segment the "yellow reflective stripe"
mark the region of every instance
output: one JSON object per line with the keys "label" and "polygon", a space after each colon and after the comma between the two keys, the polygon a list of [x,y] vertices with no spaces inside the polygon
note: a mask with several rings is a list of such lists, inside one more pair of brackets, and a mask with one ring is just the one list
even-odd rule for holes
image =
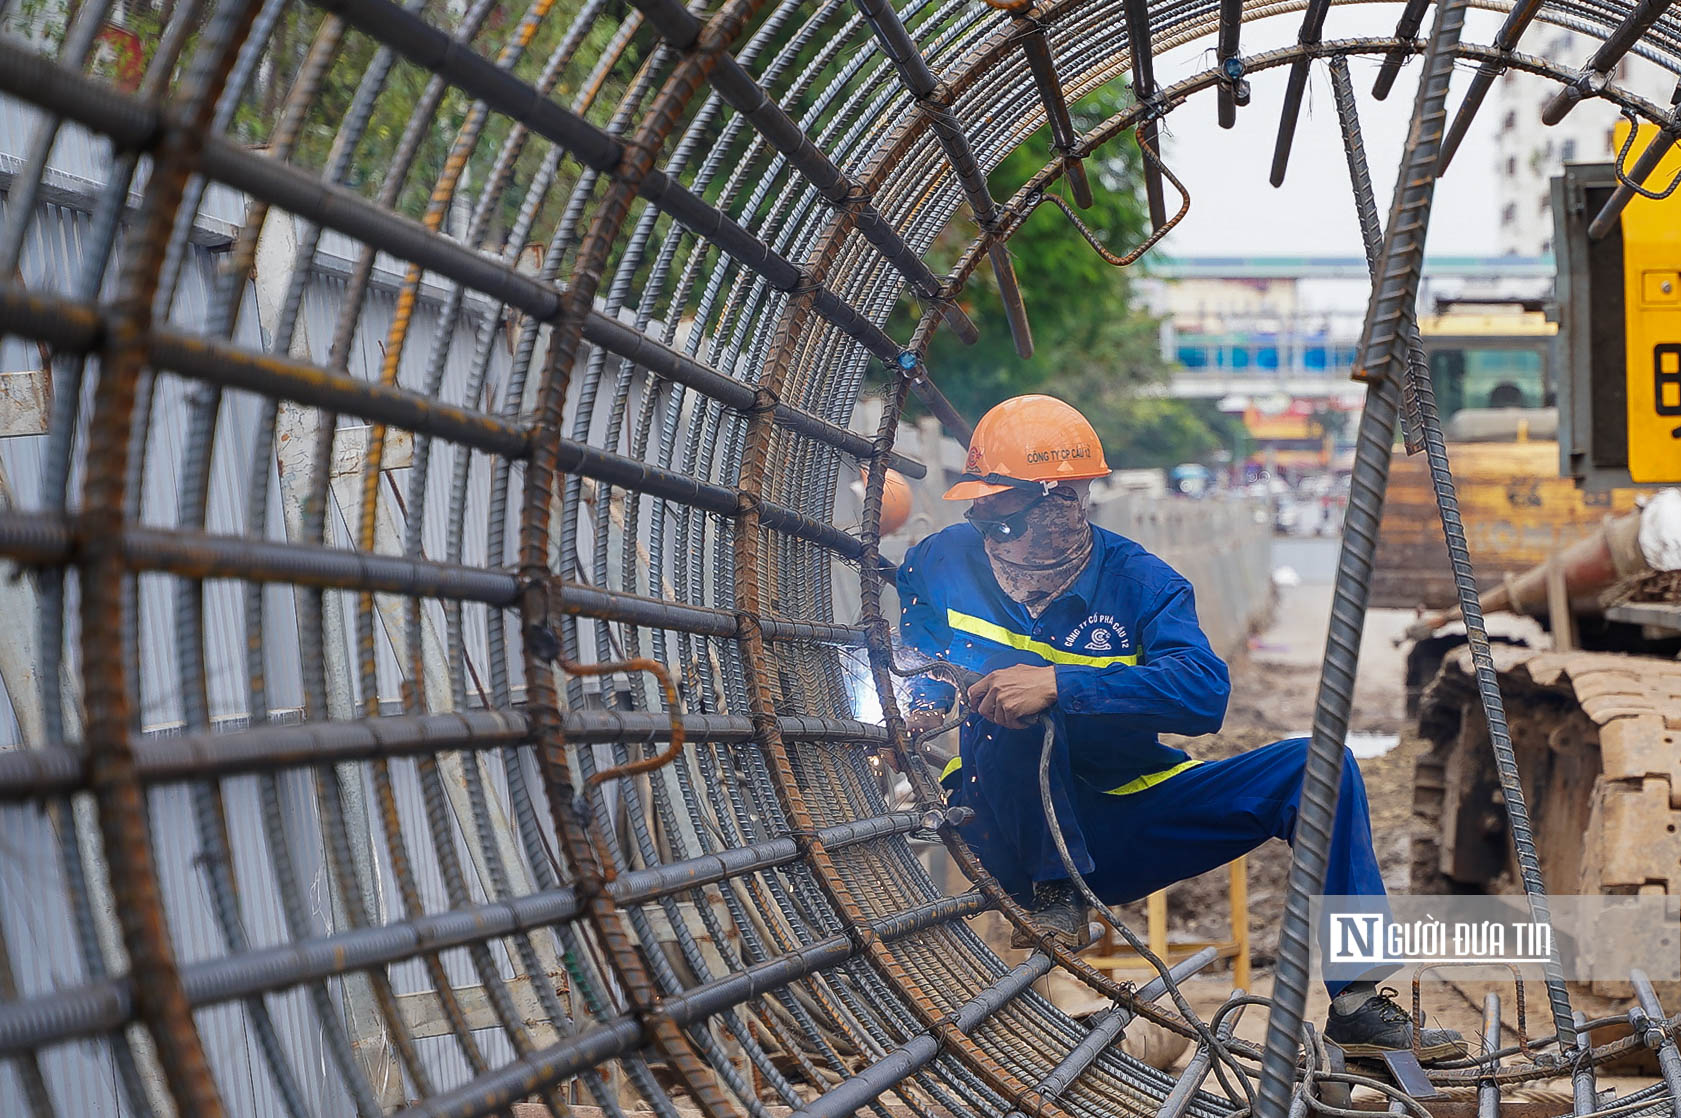
{"label": "yellow reflective stripe", "polygon": [[1189,759],[1170,768],[1143,775],[1125,784],[1109,790],[1105,794],[1119,796],[1132,794],[1143,791],[1201,763],[1199,759]]}
{"label": "yellow reflective stripe", "polygon": [[1118,664],[1136,665],[1140,657],[1137,653],[1115,656],[1095,656],[1059,649],[1046,642],[1013,632],[993,622],[948,608],[947,613],[948,624],[952,629],[970,634],[1017,649],[1035,653],[1051,663],[1098,667],[1107,667]]}
{"label": "yellow reflective stripe", "polygon": [[941,784],[949,777],[960,770],[962,766],[962,760],[961,755],[953,757],[945,766],[940,777]]}

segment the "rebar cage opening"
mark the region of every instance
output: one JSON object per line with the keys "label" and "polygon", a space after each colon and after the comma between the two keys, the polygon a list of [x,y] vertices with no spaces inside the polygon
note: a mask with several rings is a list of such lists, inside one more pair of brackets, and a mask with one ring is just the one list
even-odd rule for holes
{"label": "rebar cage opening", "polygon": [[[0,442],[0,552],[23,573],[8,582],[0,772],[0,1111],[52,1114],[492,1114],[533,1106],[678,1113],[1116,1114],[1231,1115],[1239,1104],[1146,1066],[1113,1043],[1134,1014],[1192,1033],[1178,1014],[1050,946],[1010,970],[963,923],[988,908],[1029,926],[961,842],[937,786],[905,753],[877,538],[884,470],[869,469],[862,524],[835,524],[834,493],[861,465],[930,471],[893,445],[907,392],[942,407],[926,347],[935,328],[969,334],[967,280],[987,263],[1025,352],[1031,333],[1005,245],[1048,189],[1088,190],[1080,159],[1212,91],[1224,104],[1243,75],[1365,58],[1525,71],[1673,130],[1676,116],[1605,77],[1624,52],[1681,71],[1681,13],[1655,3],[1476,3],[1575,30],[1604,45],[1592,59],[1540,59],[1517,48],[1419,38],[1428,5],[1409,3],[1395,36],[1323,40],[1325,4],[1061,0],[1029,5],[742,0],[699,11],[670,0],[225,2],[12,4],[0,42],[0,364],[38,398]],[[1055,965],[1117,1004],[1077,1023],[1031,988]],[[1043,129],[1053,157],[1010,197],[992,197],[985,173]],[[1077,135],[1067,107],[1125,75],[1138,104]],[[914,855],[911,841],[943,840],[975,888],[943,896]],[[1217,38],[1220,64],[1196,74],[1154,74],[1147,55]],[[1295,42],[1244,55],[1241,28],[1300,11]],[[850,429],[865,378],[885,366],[890,387],[876,433]],[[952,223],[973,233],[949,276],[925,262],[937,235]],[[913,775],[910,801],[889,802],[875,764],[891,754]],[[857,583],[860,616],[836,616],[835,582]],[[887,333],[907,299],[920,317],[907,337]],[[1228,1052],[1253,1069],[1261,1050],[1231,1039]]]}

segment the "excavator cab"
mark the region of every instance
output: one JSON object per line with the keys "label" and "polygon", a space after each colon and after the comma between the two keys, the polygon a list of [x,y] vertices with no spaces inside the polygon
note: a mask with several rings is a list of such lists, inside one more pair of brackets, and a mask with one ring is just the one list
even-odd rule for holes
{"label": "excavator cab", "polygon": [[1439,299],[1434,314],[1420,320],[1420,334],[1447,440],[1454,442],[1513,442],[1556,437],[1554,354],[1557,326],[1545,317],[1539,300],[1507,300]]}

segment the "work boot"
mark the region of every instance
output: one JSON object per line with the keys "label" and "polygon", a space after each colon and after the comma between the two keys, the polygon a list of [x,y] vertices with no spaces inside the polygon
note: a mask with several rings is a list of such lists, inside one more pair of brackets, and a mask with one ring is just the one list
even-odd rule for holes
{"label": "work boot", "polygon": [[[1397,991],[1389,986],[1377,990],[1369,984],[1360,984],[1334,996],[1323,1032],[1325,1039],[1338,1045],[1349,1057],[1379,1059],[1385,1050],[1412,1050],[1412,1015],[1395,1001]],[[1422,1063],[1467,1053],[1461,1034],[1451,1029],[1425,1028],[1420,1037],[1419,1058]]]}
{"label": "work boot", "polygon": [[[1035,883],[1033,903],[1029,916],[1039,929],[1056,941],[1070,948],[1084,947],[1088,937],[1089,909],[1084,898],[1072,882],[1065,880]],[[1037,945],[1019,928],[1012,934],[1011,947],[1029,948]]]}

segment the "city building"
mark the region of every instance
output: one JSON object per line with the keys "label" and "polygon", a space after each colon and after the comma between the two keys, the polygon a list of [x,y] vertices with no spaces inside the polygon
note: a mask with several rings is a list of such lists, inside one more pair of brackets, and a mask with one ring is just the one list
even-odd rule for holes
{"label": "city building", "polygon": [[[1371,286],[1363,257],[1256,257],[1181,257],[1159,262],[1141,286],[1151,311],[1162,320],[1162,354],[1175,371],[1169,390],[1175,397],[1229,399],[1231,412],[1243,411],[1251,397],[1359,401],[1364,390],[1350,379]],[[1430,257],[1426,262],[1418,303],[1428,311],[1438,297],[1535,298],[1550,294],[1555,264],[1550,257],[1506,257]]]}
{"label": "city building", "polygon": [[[1553,224],[1549,182],[1566,162],[1602,162],[1614,158],[1618,149],[1614,129],[1621,117],[1611,104],[1595,99],[1582,100],[1558,125],[1548,126],[1542,121],[1542,109],[1559,88],[1555,82],[1509,70],[1499,80],[1483,111],[1498,120],[1492,152],[1461,151],[1455,160],[1474,173],[1489,165],[1481,161],[1492,156],[1492,181],[1497,197],[1499,219],[1497,245],[1501,253],[1524,257],[1543,256],[1552,253]],[[1537,24],[1528,31],[1519,49],[1571,67],[1585,63],[1598,44],[1593,40],[1553,25]],[[1660,105],[1668,105],[1677,85],[1675,75],[1632,53],[1619,62],[1612,76],[1615,83]],[[1641,149],[1637,148],[1629,155],[1631,165]]]}
{"label": "city building", "polygon": [[[1167,391],[1177,398],[1215,400],[1220,410],[1242,418],[1247,437],[1247,464],[1267,474],[1296,476],[1346,469],[1365,388],[1351,379],[1370,291],[1366,260],[1355,257],[1180,257],[1159,262],[1141,288],[1160,320],[1162,355],[1174,370]],[[1538,299],[1551,294],[1554,272],[1552,257],[1427,257],[1418,302],[1427,315],[1440,299]]]}

